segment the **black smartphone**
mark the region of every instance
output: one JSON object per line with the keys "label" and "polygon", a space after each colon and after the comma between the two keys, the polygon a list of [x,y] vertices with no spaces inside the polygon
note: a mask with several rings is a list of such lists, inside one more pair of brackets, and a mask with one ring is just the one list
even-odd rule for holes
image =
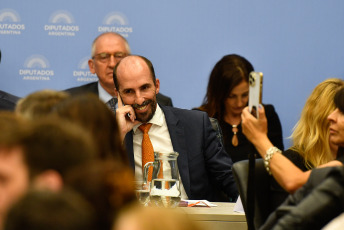
{"label": "black smartphone", "polygon": [[257,118],[259,118],[258,111],[258,107],[262,102],[262,93],[263,77],[263,73],[261,72],[256,72],[252,71],[249,75],[249,110],[253,116],[254,115]]}

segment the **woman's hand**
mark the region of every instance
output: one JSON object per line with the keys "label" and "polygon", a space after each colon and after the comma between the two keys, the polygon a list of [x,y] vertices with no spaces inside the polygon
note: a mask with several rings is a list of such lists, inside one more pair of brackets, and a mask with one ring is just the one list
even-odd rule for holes
{"label": "woman's hand", "polygon": [[264,107],[260,105],[258,109],[259,117],[259,119],[255,118],[249,111],[249,107],[245,107],[241,114],[242,122],[242,130],[247,139],[256,146],[259,142],[261,140],[267,138],[267,119],[266,119]]}

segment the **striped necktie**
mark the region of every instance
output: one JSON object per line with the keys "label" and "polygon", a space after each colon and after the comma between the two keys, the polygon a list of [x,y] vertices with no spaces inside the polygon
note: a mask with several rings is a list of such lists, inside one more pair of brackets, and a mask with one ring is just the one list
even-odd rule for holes
{"label": "striped necktie", "polygon": [[116,111],[117,98],[112,98],[106,103],[107,105],[110,109],[111,110],[114,112]]}

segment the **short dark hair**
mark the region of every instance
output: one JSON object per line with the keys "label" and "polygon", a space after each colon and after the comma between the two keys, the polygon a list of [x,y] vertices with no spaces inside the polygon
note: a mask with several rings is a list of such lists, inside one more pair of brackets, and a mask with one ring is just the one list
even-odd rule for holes
{"label": "short dark hair", "polygon": [[[147,65],[151,73],[152,79],[155,86],[156,84],[156,78],[154,68],[152,62],[150,60],[143,56],[137,55],[128,55],[131,56],[135,56],[141,58]],[[117,71],[119,64],[120,66],[121,61],[119,61],[115,66],[113,72],[113,78],[116,89],[119,90],[119,85],[117,77]]]}
{"label": "short dark hair", "polygon": [[87,132],[79,126],[60,119],[40,119],[42,120],[32,122],[32,129],[29,134],[20,143],[23,149],[24,155],[24,160],[28,167],[29,171],[29,175],[31,179],[38,175],[46,170],[55,170],[64,178],[68,170],[78,165],[91,160],[95,158],[95,148],[94,143],[89,133]]}
{"label": "short dark hair", "polygon": [[110,229],[113,222],[113,219],[122,208],[129,204],[137,201],[135,195],[133,182],[134,180],[134,173],[130,167],[118,161],[110,160],[96,160],[82,165],[75,168],[68,173],[65,181],[65,185],[82,195],[93,207],[96,213],[96,223],[99,229]]}
{"label": "short dark hair", "polygon": [[334,102],[336,107],[343,113],[344,113],[344,87],[340,88],[342,89],[339,89],[334,98]]}
{"label": "short dark hair", "polygon": [[30,122],[29,122],[21,117],[20,116],[16,116],[13,111],[0,111],[0,125],[1,129],[0,136],[0,148],[7,148],[9,149],[14,148],[20,146],[21,140],[26,137],[29,133],[30,129]]}
{"label": "short dark hair", "polygon": [[94,216],[94,212],[90,204],[83,199],[79,194],[70,190],[66,191],[55,192],[46,190],[40,191],[36,190],[34,191],[30,191],[16,203],[11,207],[5,221],[5,229],[10,230],[44,230],[48,229],[53,230],[90,230],[95,229]]}

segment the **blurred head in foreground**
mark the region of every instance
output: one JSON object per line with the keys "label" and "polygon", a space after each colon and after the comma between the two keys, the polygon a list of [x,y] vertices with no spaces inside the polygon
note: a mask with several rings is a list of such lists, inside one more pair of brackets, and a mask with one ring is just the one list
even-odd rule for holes
{"label": "blurred head in foreground", "polygon": [[114,225],[112,230],[200,230],[202,229],[195,221],[191,220],[187,214],[177,209],[160,208],[150,207],[145,207],[137,205],[133,205],[123,210],[115,221]]}

